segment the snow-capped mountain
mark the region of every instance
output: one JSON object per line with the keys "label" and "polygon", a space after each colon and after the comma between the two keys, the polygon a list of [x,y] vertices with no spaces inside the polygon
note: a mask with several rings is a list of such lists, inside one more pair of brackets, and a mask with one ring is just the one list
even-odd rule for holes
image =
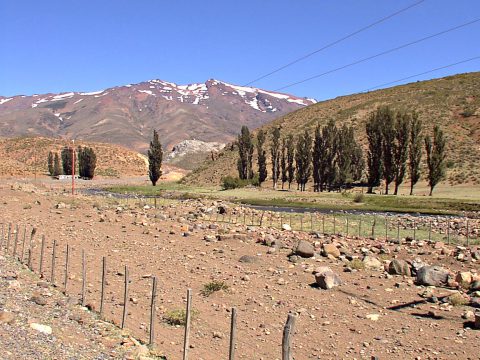
{"label": "snow-capped mountain", "polygon": [[315,103],[314,99],[307,99],[251,87],[243,87],[212,79],[200,84],[179,85],[161,80],[152,80],[136,84],[120,86],[93,92],[74,92],[28,96],[0,97],[0,136],[36,135],[57,136],[95,141],[118,143],[140,151],[146,151],[153,129],[159,130],[162,143],[168,149],[180,141],[194,139],[224,143],[233,139],[243,125],[254,128],[294,110]]}

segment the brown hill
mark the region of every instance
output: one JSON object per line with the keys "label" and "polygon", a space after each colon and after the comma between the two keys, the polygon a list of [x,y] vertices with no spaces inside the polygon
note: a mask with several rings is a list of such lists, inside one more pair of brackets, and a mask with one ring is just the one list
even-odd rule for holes
{"label": "brown hill", "polygon": [[193,139],[225,143],[233,139],[241,125],[247,125],[251,128],[255,128],[287,113],[314,103],[316,101],[249,87],[242,87],[211,79],[201,84],[179,85],[159,80],[152,80],[137,84],[116,87],[96,92],[86,93],[73,92],[58,94],[48,94],[28,96],[0,97],[0,136],[7,137],[37,135],[98,142],[105,142],[119,144],[140,152],[146,152],[154,128],[159,131],[164,148],[168,151],[180,141]]}
{"label": "brown hill", "polygon": [[[291,133],[296,135],[305,129],[313,130],[318,123],[324,124],[330,119],[334,119],[339,126],[345,123],[353,125],[356,130],[356,135],[364,145],[366,141],[365,123],[369,113],[381,105],[388,105],[397,110],[417,111],[424,124],[424,132],[430,134],[435,124],[439,124],[445,131],[448,141],[448,153],[447,157],[448,179],[451,184],[466,183],[480,183],[480,72],[474,72],[408,84],[366,93],[354,94],[320,102],[286,115],[264,126],[263,130],[270,131],[274,127],[281,126],[283,135]],[[216,161],[209,161],[185,179],[186,183],[219,183],[221,178],[226,175],[237,175],[236,167],[237,151],[231,146],[227,146]]]}
{"label": "brown hill", "polygon": [[[0,138],[0,176],[33,176],[36,170],[38,176],[46,175],[48,172],[47,160],[49,151],[56,151],[59,153],[65,145],[69,145],[72,143],[66,140],[40,137],[18,137],[16,138]],[[138,176],[147,174],[147,165],[145,156],[133,151],[118,145],[77,141],[75,145],[87,146],[92,147],[97,155],[97,164],[96,175],[103,176]]]}

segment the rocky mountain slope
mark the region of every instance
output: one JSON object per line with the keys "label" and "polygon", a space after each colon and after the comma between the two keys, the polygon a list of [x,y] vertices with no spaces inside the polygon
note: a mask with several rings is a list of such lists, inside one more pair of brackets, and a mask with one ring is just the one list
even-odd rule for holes
{"label": "rocky mountain slope", "polygon": [[0,97],[0,136],[6,137],[39,135],[51,137],[61,136],[70,139],[120,144],[140,152],[146,152],[153,128],[159,131],[162,143],[168,152],[174,145],[184,140],[196,139],[204,141],[226,142],[232,140],[242,125],[248,125],[251,129],[262,125],[280,116],[311,104],[316,101],[250,87],[242,87],[212,79],[200,84],[180,85],[160,80],[152,80],[137,84],[120,86],[95,92],[73,92],[58,94],[45,94],[28,96]]}
{"label": "rocky mountain slope", "polygon": [[[263,129],[269,132],[275,127],[281,127],[283,136],[290,133],[296,135],[305,129],[311,129],[312,133],[317,124],[324,124],[330,119],[334,119],[339,127],[344,123],[353,125],[356,130],[356,135],[366,147],[365,123],[371,111],[382,105],[387,105],[397,110],[417,111],[424,124],[424,134],[431,134],[434,124],[440,125],[446,134],[448,152],[447,157],[448,179],[451,184],[467,183],[480,184],[480,178],[480,100],[480,71],[403,85],[375,91],[344,96],[318,103],[288,114],[264,126]],[[236,175],[237,149],[228,145],[215,161],[209,161],[185,180],[190,183],[219,183],[221,178],[226,175]]]}

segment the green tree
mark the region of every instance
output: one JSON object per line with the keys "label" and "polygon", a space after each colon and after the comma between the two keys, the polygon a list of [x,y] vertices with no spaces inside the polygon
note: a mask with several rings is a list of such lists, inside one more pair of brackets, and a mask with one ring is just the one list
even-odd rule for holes
{"label": "green tree", "polygon": [[295,168],[294,164],[295,154],[295,143],[294,138],[292,134],[288,134],[286,143],[287,155],[287,164],[288,182],[288,186],[289,190],[291,188],[291,184],[295,178]]}
{"label": "green tree", "polygon": [[53,176],[54,174],[54,156],[52,151],[50,151],[48,155],[48,170],[50,175]]}
{"label": "green tree", "polygon": [[428,136],[425,137],[425,144],[427,156],[428,177],[428,181],[430,188],[430,196],[432,196],[433,190],[436,185],[445,177],[445,173],[446,141],[444,137],[443,132],[437,124],[434,128],[433,140]]}
{"label": "green tree", "polygon": [[284,185],[288,180],[287,156],[287,148],[286,139],[284,138],[282,139],[281,152],[281,163],[280,168],[281,166],[281,172],[282,190],[284,189]]}
{"label": "green tree", "polygon": [[151,182],[153,186],[156,186],[157,181],[158,181],[162,174],[161,168],[163,157],[163,153],[161,144],[159,140],[158,132],[155,129],[153,132],[153,138],[150,143],[150,147],[148,151],[149,173],[149,177]]}
{"label": "green tree", "polygon": [[382,148],[383,162],[382,160],[383,168],[383,178],[385,182],[385,194],[388,195],[389,191],[389,186],[391,182],[395,179],[395,162],[394,158],[395,128],[395,115],[393,111],[388,107],[381,107],[377,113],[380,118],[382,134]]}
{"label": "green tree", "polygon": [[97,159],[93,148],[87,147],[82,148],[79,145],[78,150],[78,156],[79,176],[85,179],[93,179],[96,167],[96,163]]}
{"label": "green tree", "polygon": [[54,163],[53,172],[53,176],[57,176],[61,175],[62,172],[61,171],[60,160],[57,152],[56,154],[55,152],[54,157]]}
{"label": "green tree", "polygon": [[253,146],[252,137],[249,130],[247,126],[242,126],[241,131],[238,137],[237,142],[238,142],[239,158],[237,163],[237,167],[239,174],[239,179],[252,179],[253,177],[252,158],[253,160]]}
{"label": "green tree", "polygon": [[272,167],[272,172],[273,188],[276,189],[278,180],[280,175],[280,129],[276,127],[272,133],[271,153]]}
{"label": "green tree", "polygon": [[422,154],[422,122],[418,117],[418,113],[413,113],[411,117],[410,131],[409,144],[409,161],[410,189],[410,195],[413,195],[413,189],[416,183],[420,180],[421,174],[420,169]]}
{"label": "green tree", "polygon": [[265,134],[263,130],[260,129],[257,134],[257,157],[259,173],[258,176],[259,185],[264,182],[267,178],[266,152],[264,149],[265,138]]}
{"label": "green tree", "polygon": [[305,130],[303,134],[298,137],[296,151],[295,155],[296,167],[296,178],[298,186],[301,191],[305,191],[305,187],[311,175],[312,154],[311,149],[312,143],[312,139],[310,135],[308,130]]}
{"label": "green tree", "polygon": [[72,175],[72,164],[74,149],[70,147],[64,147],[61,152],[62,166],[63,170],[63,174],[68,175]]}
{"label": "green tree", "polygon": [[322,130],[319,123],[315,130],[313,147],[312,160],[313,170],[314,192],[323,191],[324,173],[324,168],[322,162],[323,156],[324,158],[325,147],[322,135]]}
{"label": "green tree", "polygon": [[383,142],[381,116],[382,118],[381,110],[380,108],[371,113],[366,125],[366,131],[368,143],[367,163],[368,175],[368,193],[373,193],[373,188],[380,185],[381,180],[383,176],[383,155],[382,157],[383,150],[382,146]]}
{"label": "green tree", "polygon": [[324,154],[321,159],[322,163],[321,166],[323,173],[324,185],[322,186],[328,190],[328,191],[332,191],[336,182],[338,174],[338,165],[337,161],[338,147],[338,130],[333,119],[330,119],[327,124],[322,130],[322,135],[324,143]]}
{"label": "green tree", "polygon": [[395,172],[394,177],[395,186],[394,191],[394,195],[397,195],[400,184],[402,184],[406,173],[408,154],[409,141],[410,133],[410,116],[406,113],[398,112],[396,116],[395,131],[394,154],[394,168]]}

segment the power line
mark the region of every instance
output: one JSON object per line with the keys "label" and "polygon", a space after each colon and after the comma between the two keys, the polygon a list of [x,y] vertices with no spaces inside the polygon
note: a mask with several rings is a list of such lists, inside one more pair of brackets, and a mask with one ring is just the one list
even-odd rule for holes
{"label": "power line", "polygon": [[396,80],[385,83],[366,89],[360,92],[366,92],[379,88],[393,84],[406,80],[420,76],[437,71],[451,67],[468,62],[475,60],[480,59],[480,55],[475,57],[471,58],[447,65],[439,67],[423,72],[413,75]]}
{"label": "power line", "polygon": [[420,0],[387,16],[376,21],[358,30],[328,44],[319,49],[307,54],[300,57],[270,72],[259,77],[245,84],[244,86],[247,86],[265,78],[280,71],[301,61],[333,46],[358,34],[381,23],[414,7],[420,4],[427,0]]}
{"label": "power line", "polygon": [[279,88],[274,91],[282,90],[317,78],[339,71],[344,69],[364,62],[393,52],[402,49],[419,43],[430,39],[453,31],[473,24],[480,21],[480,18],[478,18],[473,20],[448,29],[428,36],[396,47],[379,53],[348,64],[310,77],[287,85]]}

